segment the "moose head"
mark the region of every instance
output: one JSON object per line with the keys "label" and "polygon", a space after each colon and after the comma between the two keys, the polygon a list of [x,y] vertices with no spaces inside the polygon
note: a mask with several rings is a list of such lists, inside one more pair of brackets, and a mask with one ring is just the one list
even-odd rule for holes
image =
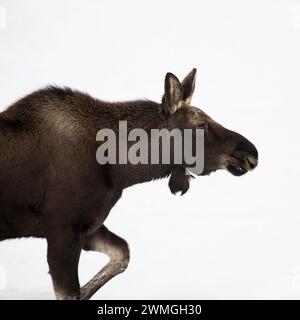
{"label": "moose head", "polygon": [[180,127],[189,128],[200,128],[204,130],[204,169],[201,175],[207,175],[214,171],[221,169],[225,169],[233,175],[240,176],[255,168],[258,162],[258,151],[251,142],[241,135],[224,127],[209,116],[199,108],[192,105],[191,102],[195,87],[196,75],[197,72],[195,68],[180,82],[175,75],[171,73],[167,73],[165,79],[165,92],[162,99],[161,112],[165,115],[167,123],[166,127],[171,128],[176,128]]}

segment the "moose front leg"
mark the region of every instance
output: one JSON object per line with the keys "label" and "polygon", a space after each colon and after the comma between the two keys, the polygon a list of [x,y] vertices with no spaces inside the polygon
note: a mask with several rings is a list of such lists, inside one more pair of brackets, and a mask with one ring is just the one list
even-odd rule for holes
{"label": "moose front leg", "polygon": [[88,283],[81,288],[81,295],[79,299],[84,300],[90,299],[104,284],[110,280],[115,276],[123,272],[127,267],[129,260],[129,250],[127,242],[123,239],[116,235],[110,231],[103,225],[96,231],[92,234],[86,237],[84,241],[84,250],[89,250],[101,252],[109,256],[110,260]]}
{"label": "moose front leg", "polygon": [[82,245],[79,234],[74,231],[70,226],[66,228],[56,228],[51,230],[47,235],[48,251],[47,256],[49,267],[49,272],[51,276],[55,293],[57,299],[69,300],[80,299],[80,286],[78,276],[78,264]]}

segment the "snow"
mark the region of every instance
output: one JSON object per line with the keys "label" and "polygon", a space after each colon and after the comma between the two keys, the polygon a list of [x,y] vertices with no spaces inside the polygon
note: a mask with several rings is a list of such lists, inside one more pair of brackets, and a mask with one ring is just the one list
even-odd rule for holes
{"label": "snow", "polygon": [[[246,2],[234,1],[171,1],[142,3],[133,0],[124,2],[110,1],[35,1],[17,2],[2,0],[0,6],[5,7],[6,27],[0,29],[0,104],[3,109],[18,98],[39,87],[53,83],[70,86],[107,100],[123,100],[144,97],[158,101],[162,95],[164,74],[170,70],[181,78],[194,67],[198,67],[198,78],[193,102],[225,126],[241,133],[254,142],[259,151],[259,165],[256,170],[240,178],[234,177],[226,172],[220,172],[194,180],[189,192],[182,197],[170,195],[166,180],[135,186],[126,190],[105,223],[111,230],[127,240],[131,249],[131,259],[128,270],[110,281],[95,295],[95,299],[300,299],[300,254],[299,157],[300,61],[300,13],[298,1],[271,0]],[[0,244],[0,299],[54,299],[46,258],[46,241],[38,239],[8,240]],[[83,252],[80,263],[80,278],[83,284],[108,261],[103,254]]]}

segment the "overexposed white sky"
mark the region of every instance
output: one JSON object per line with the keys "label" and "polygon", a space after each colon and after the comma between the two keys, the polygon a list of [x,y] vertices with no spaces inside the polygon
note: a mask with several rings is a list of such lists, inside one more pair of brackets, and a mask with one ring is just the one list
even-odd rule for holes
{"label": "overexposed white sky", "polygon": [[[300,91],[300,0],[204,1],[140,1],[92,0],[88,1],[46,0],[0,0],[0,111],[17,99],[34,90],[48,84],[68,85],[105,100],[126,100],[138,98],[147,98],[159,101],[163,93],[164,73],[171,71],[181,78],[195,66],[199,71],[193,102],[223,125],[246,136],[258,147],[260,160],[259,168],[239,179],[222,171],[193,181],[190,191],[183,197],[170,195],[166,180],[136,186],[126,190],[105,223],[111,230],[125,238],[131,247],[131,260],[129,269],[106,285],[95,295],[96,299],[132,298],[257,299],[280,298],[300,299],[300,231],[299,181]],[[53,299],[52,289],[47,267],[45,240],[8,240],[0,244],[0,270],[7,285],[0,287],[0,298]],[[82,282],[89,279],[106,260],[102,255],[95,253],[83,253],[79,270]]]}

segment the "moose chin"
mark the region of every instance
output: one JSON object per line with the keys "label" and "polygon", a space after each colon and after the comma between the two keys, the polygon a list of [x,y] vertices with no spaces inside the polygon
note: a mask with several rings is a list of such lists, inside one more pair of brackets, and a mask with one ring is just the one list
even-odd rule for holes
{"label": "moose chin", "polygon": [[[193,69],[181,82],[171,72],[165,75],[163,98],[160,103],[147,100],[140,100],[124,102],[106,102],[69,88],[49,87],[33,92],[13,104],[0,114],[0,240],[25,237],[38,237],[47,239],[47,259],[55,293],[58,299],[88,299],[108,281],[126,269],[129,261],[129,250],[127,242],[107,229],[103,223],[113,207],[120,198],[124,189],[136,184],[163,178],[169,178],[169,187],[172,193],[186,193],[190,185],[190,175],[186,173],[187,163],[163,163],[159,161],[155,163],[110,163],[100,164],[96,160],[96,152],[103,142],[96,139],[97,132],[101,129],[109,129],[116,133],[120,121],[126,121],[130,130],[140,128],[148,132],[154,129],[180,130],[191,129],[201,129],[204,133],[204,156],[202,176],[223,168],[236,177],[254,169],[258,162],[258,152],[254,145],[242,135],[225,128],[191,103],[195,85],[196,69]],[[80,287],[78,275],[78,262],[82,250],[91,250],[101,252],[109,256],[110,260],[88,283]],[[194,148],[197,141],[194,134],[192,144]]]}

